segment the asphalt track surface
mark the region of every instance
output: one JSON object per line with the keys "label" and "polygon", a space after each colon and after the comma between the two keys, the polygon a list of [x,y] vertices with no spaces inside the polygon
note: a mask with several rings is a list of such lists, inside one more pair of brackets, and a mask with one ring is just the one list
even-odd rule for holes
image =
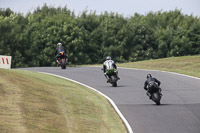
{"label": "asphalt track surface", "polygon": [[[62,70],[58,67],[40,67],[36,68],[22,68],[25,70],[29,70],[34,71],[51,73],[72,79],[92,87],[98,90],[103,93],[109,97],[113,100],[129,123],[132,128],[134,133],[200,133],[200,79],[197,79],[185,76],[165,72],[155,71],[139,70],[119,68],[119,77],[121,78],[118,82],[118,87],[112,87],[111,84],[106,83],[106,80],[102,72],[100,67],[69,67],[65,69],[67,70]],[[146,95],[146,93],[143,88],[144,82],[146,79],[146,75],[150,73],[161,81],[161,86],[163,95],[160,106],[155,105]]]}

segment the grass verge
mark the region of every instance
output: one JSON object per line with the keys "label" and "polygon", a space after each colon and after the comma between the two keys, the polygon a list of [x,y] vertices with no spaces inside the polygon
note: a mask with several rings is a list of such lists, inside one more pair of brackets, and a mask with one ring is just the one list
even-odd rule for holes
{"label": "grass verge", "polygon": [[189,56],[175,57],[159,59],[151,60],[142,61],[126,63],[120,63],[116,65],[119,67],[136,68],[141,69],[158,70],[160,70],[174,72],[189,75],[197,77],[200,77],[200,55],[196,55],[198,56]]}
{"label": "grass verge", "polygon": [[19,133],[28,132],[32,133],[39,132],[50,132],[59,133],[63,132],[70,133],[96,132],[101,133],[111,132],[118,133],[127,132],[122,122],[119,117],[111,106],[104,97],[89,89],[66,80],[52,76],[42,74],[34,72],[18,70],[10,70],[0,69],[0,132],[21,132]]}

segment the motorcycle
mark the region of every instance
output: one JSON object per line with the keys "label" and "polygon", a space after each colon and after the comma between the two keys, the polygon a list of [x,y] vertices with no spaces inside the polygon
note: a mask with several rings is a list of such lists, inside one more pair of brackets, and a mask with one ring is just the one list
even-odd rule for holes
{"label": "motorcycle", "polygon": [[[161,94],[161,88],[159,88],[157,85],[156,87],[153,87],[149,93],[146,94],[150,97],[150,99],[156,103],[156,105],[160,105],[161,103],[160,103],[160,100],[161,100],[162,94]],[[150,94],[149,94],[150,93]]]}
{"label": "motorcycle", "polygon": [[66,69],[66,66],[68,62],[68,60],[65,54],[63,53],[65,52],[60,52],[58,56],[58,60],[60,64],[61,68],[62,69]]}
{"label": "motorcycle", "polygon": [[113,68],[111,68],[107,70],[106,73],[106,74],[109,78],[109,83],[111,83],[113,87],[117,87],[117,82],[118,80],[117,75],[117,71]]}

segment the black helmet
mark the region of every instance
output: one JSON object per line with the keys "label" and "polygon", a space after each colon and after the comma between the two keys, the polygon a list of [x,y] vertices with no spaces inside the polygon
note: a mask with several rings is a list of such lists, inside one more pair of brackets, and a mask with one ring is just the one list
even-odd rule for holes
{"label": "black helmet", "polygon": [[147,79],[152,77],[152,75],[151,74],[147,74]]}
{"label": "black helmet", "polygon": [[107,55],[106,60],[111,60],[111,58],[112,57],[108,56]]}

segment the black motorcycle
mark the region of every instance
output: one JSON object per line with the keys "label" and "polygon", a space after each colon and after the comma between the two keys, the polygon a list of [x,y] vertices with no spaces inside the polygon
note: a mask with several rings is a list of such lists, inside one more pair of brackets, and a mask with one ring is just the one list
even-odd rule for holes
{"label": "black motorcycle", "polygon": [[160,101],[162,96],[161,91],[161,87],[160,89],[156,83],[154,83],[154,87],[151,87],[151,88],[147,94],[151,100],[155,102],[157,104],[155,105],[160,105]]}
{"label": "black motorcycle", "polygon": [[59,64],[61,67],[61,69],[66,69],[66,66],[68,62],[67,56],[63,53],[65,52],[60,52],[58,55],[58,60],[60,64]]}

